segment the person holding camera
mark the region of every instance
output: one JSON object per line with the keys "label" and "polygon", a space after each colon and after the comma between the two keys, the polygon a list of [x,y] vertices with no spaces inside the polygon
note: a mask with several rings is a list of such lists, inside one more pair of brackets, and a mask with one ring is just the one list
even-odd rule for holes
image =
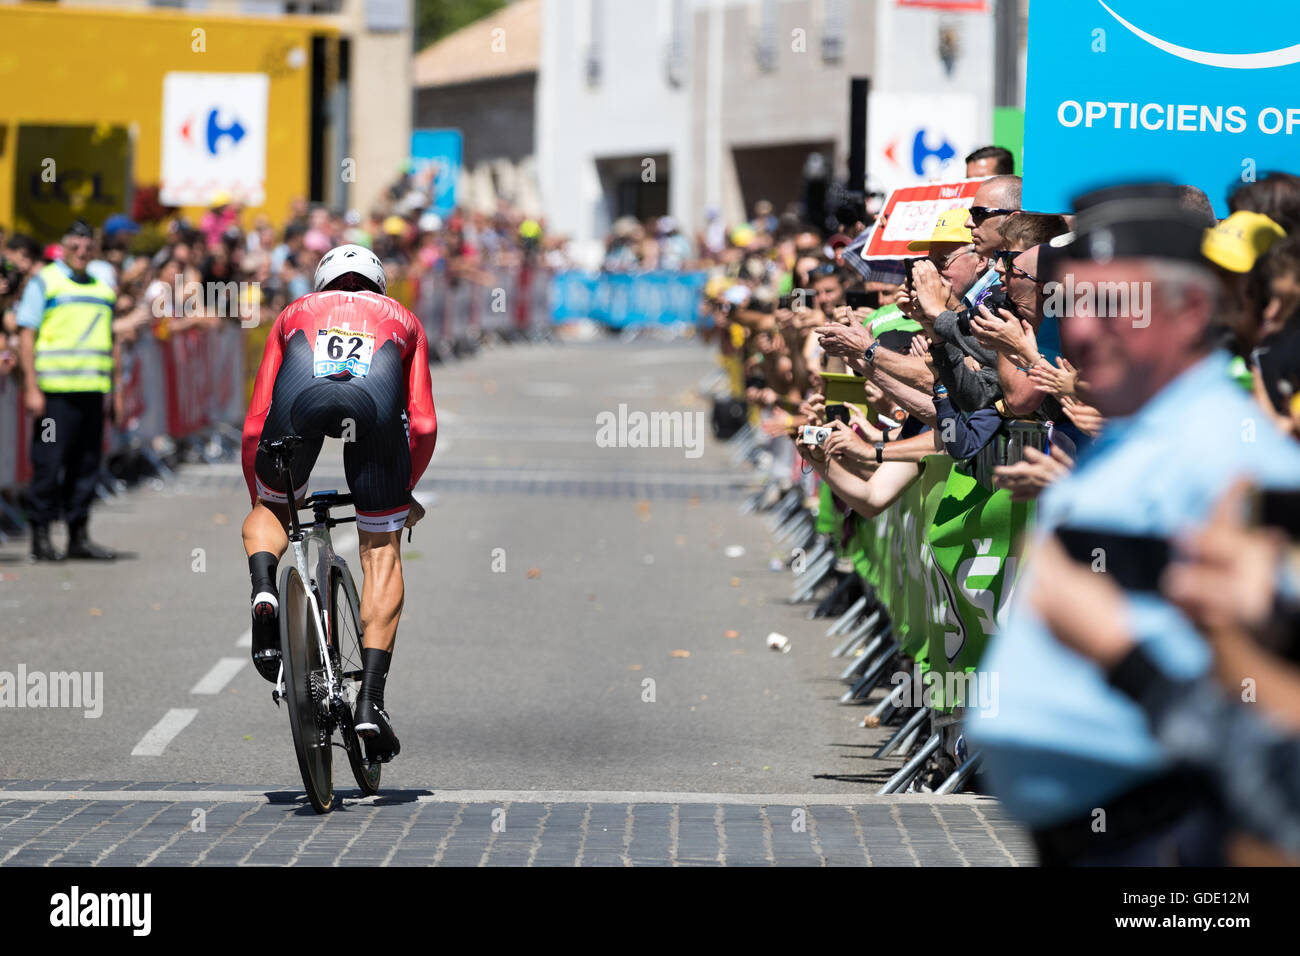
{"label": "person holding camera", "polygon": [[[1242,422],[1260,417],[1250,398],[1229,376],[1230,357],[1218,346],[1215,324],[1221,287],[1200,258],[1204,222],[1181,205],[1175,185],[1151,184],[1108,188],[1076,199],[1076,236],[1051,259],[1047,280],[1071,273],[1078,283],[1137,283],[1150,290],[1148,314],[1140,321],[1106,314],[1096,303],[1076,302],[1060,322],[1062,344],[1088,386],[1088,397],[1102,415],[1122,420],[1109,426],[1075,469],[1039,498],[1036,528],[1005,624],[987,650],[980,668],[1000,675],[998,707],[967,721],[970,741],[983,752],[985,779],[1008,813],[1030,830],[1043,863],[1081,865],[1219,864],[1226,824],[1204,779],[1178,771],[1136,702],[1110,682],[1099,666],[1055,640],[1042,608],[1058,609],[1074,600],[1070,580],[1050,574],[1051,537],[1096,544],[1077,551],[1093,563],[1086,572],[1116,582],[1127,601],[1130,633],[1158,665],[1176,680],[1196,680],[1208,671],[1211,650],[1197,629],[1153,584],[1157,561],[1133,560],[1127,541],[1168,539],[1209,514],[1214,503],[1239,475],[1282,488],[1300,487],[1300,449],[1271,427],[1259,427],[1250,441],[1242,441]],[[1091,611],[1078,617],[1080,628],[1094,628]]]}

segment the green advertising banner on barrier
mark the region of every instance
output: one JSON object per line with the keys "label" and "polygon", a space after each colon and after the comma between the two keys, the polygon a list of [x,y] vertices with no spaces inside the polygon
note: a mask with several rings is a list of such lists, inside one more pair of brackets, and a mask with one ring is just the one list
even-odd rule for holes
{"label": "green advertising banner on barrier", "polygon": [[[949,616],[959,627],[945,632],[942,655],[932,641],[931,668],[949,673],[975,670],[1007,604],[1016,581],[1019,559],[1016,549],[1034,508],[1028,503],[1013,503],[1008,491],[991,492],[966,473],[955,468],[951,470],[927,536],[950,603],[956,614]],[[947,706],[960,706],[962,683],[945,682],[945,691],[958,688],[954,700],[944,699]]]}

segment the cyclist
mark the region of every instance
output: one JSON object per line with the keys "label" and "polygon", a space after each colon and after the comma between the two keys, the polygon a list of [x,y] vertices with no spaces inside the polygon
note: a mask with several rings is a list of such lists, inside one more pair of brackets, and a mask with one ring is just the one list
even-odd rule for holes
{"label": "cyclist", "polygon": [[[341,245],[327,252],[316,268],[313,292],[288,305],[271,328],[243,430],[242,463],[253,504],[242,530],[252,582],[252,659],[257,670],[267,681],[276,682],[280,664],[276,568],[288,544],[288,492],[300,503],[325,436],[344,439],[344,473],[355,503],[363,581],[361,607],[363,679],[355,708],[355,725],[373,759],[390,760],[401,750],[384,705],[384,691],[404,596],[400,551],[400,532],[422,518],[425,510],[410,494],[431,459],[436,439],[436,419],[431,390],[426,338],[419,319],[387,295],[383,263],[370,251],[358,245]],[[277,439],[290,434],[304,439],[292,462],[292,489],[284,488],[271,458],[259,450],[260,439]]]}

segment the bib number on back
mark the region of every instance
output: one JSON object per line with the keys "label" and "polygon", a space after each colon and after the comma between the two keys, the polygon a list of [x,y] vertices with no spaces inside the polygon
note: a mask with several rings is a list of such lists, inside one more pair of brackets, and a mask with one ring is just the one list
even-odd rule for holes
{"label": "bib number on back", "polygon": [[318,330],[314,351],[314,377],[330,376],[346,372],[355,377],[363,377],[369,372],[374,350],[374,335],[368,332],[337,328]]}

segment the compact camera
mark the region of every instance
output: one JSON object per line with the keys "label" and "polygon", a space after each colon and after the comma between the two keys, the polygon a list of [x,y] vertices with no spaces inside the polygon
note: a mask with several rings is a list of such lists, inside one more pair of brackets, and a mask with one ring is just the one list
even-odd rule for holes
{"label": "compact camera", "polygon": [[806,425],[801,427],[800,441],[806,445],[822,447],[831,433],[832,429],[824,426],[812,426]]}

